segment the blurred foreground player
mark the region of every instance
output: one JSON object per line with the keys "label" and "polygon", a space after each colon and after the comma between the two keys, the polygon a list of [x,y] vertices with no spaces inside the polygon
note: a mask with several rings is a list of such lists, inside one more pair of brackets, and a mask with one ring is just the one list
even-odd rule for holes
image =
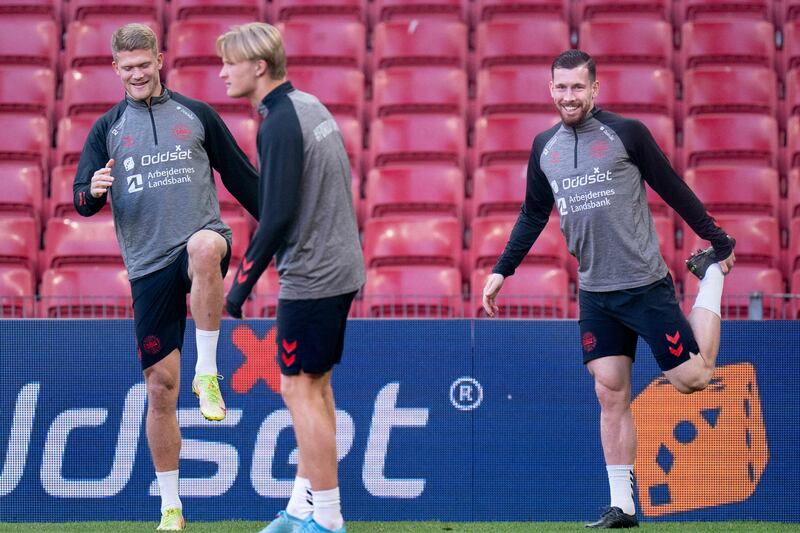
{"label": "blurred foreground player", "polygon": [[231,231],[221,220],[212,169],[218,170],[227,189],[255,216],[257,212],[257,174],[218,115],[208,105],[173,92],[161,84],[159,73],[163,60],[153,31],[143,24],[129,24],[117,29],[112,38],[113,66],[125,89],[125,98],[95,122],[85,144],[74,181],[74,204],[80,215],[91,216],[100,210],[111,195],[116,231],[132,290],[136,334],[147,390],[148,402],[146,431],[160,489],[162,518],[158,530],[180,530],[184,528],[178,473],[181,438],[176,412],[180,380],[180,357],[186,322],[186,294],[191,292],[191,310],[196,326],[198,355],[192,389],[199,398],[201,413],[207,420],[222,420],[226,413],[217,380],[216,351],[224,297],[223,280],[230,259]]}

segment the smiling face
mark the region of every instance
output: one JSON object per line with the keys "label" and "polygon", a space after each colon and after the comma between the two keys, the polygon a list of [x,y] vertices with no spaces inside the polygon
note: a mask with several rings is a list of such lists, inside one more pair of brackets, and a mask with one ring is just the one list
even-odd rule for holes
{"label": "smiling face", "polygon": [[553,68],[553,75],[550,84],[550,92],[554,102],[564,124],[568,126],[574,126],[580,123],[592,109],[598,92],[599,85],[597,81],[591,81],[589,69],[585,65],[573,69]]}
{"label": "smiling face", "polygon": [[149,103],[152,96],[157,96],[161,94],[160,70],[163,64],[163,57],[161,53],[154,55],[152,51],[145,49],[127,51],[119,51],[112,65],[120,78],[128,95],[133,99]]}

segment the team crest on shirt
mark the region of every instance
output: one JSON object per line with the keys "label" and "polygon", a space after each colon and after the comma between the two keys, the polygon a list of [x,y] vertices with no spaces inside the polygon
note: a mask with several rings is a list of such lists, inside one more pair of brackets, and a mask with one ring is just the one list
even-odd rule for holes
{"label": "team crest on shirt", "polygon": [[595,159],[600,159],[604,157],[607,153],[609,149],[609,144],[607,140],[603,139],[593,141],[590,145],[591,156]]}
{"label": "team crest on shirt", "polygon": [[180,140],[186,140],[190,138],[192,131],[187,125],[183,124],[176,124],[173,129],[173,133],[176,138]]}

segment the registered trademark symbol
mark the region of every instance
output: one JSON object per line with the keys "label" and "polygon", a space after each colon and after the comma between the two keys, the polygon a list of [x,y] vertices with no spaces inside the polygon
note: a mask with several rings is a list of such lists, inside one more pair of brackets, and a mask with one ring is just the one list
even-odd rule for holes
{"label": "registered trademark symbol", "polygon": [[469,377],[461,377],[454,381],[450,388],[450,401],[455,408],[462,411],[468,411],[473,410],[480,406],[483,399],[483,390],[479,382],[473,378]]}

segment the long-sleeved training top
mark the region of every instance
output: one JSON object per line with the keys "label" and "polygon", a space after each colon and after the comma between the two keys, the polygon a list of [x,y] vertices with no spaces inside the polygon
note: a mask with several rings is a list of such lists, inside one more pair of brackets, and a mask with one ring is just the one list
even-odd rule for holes
{"label": "long-sleeved training top", "polygon": [[275,254],[280,280],[280,298],[292,300],[303,299],[319,299],[357,291],[365,281],[363,258],[351,197],[351,171],[342,135],[330,112],[314,96],[297,90],[287,81],[272,90],[262,101],[260,111],[265,118],[260,126],[257,139],[260,163],[259,199],[260,203],[259,225],[253,236],[228,297],[227,308],[234,317]]}
{"label": "long-sleeved training top", "polygon": [[104,167],[110,158],[115,160],[111,173],[116,180],[110,189],[116,231],[129,279],[133,280],[163,268],[176,259],[194,233],[205,228],[218,232],[230,243],[231,231],[221,220],[212,168],[218,171],[225,186],[253,216],[258,216],[258,175],[219,116],[206,104],[171,91],[162,86],[162,94],[151,98],[150,104],[127,97],[95,122],[84,145],[73,186],[75,208],[82,216],[92,216],[106,204],[108,193],[96,199],[90,194],[91,178],[96,170]]}
{"label": "long-sleeved training top", "polygon": [[701,237],[710,241],[722,258],[730,255],[731,247],[724,231],[716,225],[701,202],[676,173],[648,130],[641,122],[595,108],[574,128],[560,123],[535,137],[528,166],[526,196],[509,241],[493,271],[504,276],[512,275],[544,228],[555,201],[560,218],[560,225],[570,252],[578,259],[580,288],[587,291],[602,292],[645,286],[666,276],[668,269],[659,251],[659,243],[653,220],[649,210],[644,182],[648,183],[688,224]]}

